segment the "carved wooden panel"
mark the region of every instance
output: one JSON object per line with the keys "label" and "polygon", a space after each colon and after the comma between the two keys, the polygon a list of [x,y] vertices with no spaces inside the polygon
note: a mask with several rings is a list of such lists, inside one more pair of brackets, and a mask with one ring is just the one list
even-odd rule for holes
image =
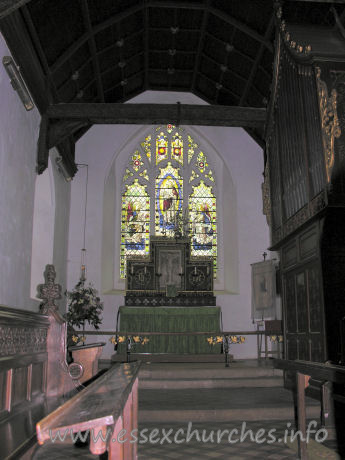
{"label": "carved wooden panel", "polygon": [[323,308],[320,269],[320,263],[318,259],[313,262],[305,264],[300,264],[298,268],[284,274],[284,293],[283,306],[286,325],[286,342],[287,340],[286,355],[286,359],[298,359],[323,361],[322,350],[325,342],[324,336]]}
{"label": "carved wooden panel", "polygon": [[2,415],[6,415],[6,411],[12,412],[13,409],[17,410],[23,402],[32,399],[32,395],[38,396],[45,391],[44,385],[45,377],[45,362],[47,359],[47,340],[49,321],[47,317],[37,313],[0,306],[0,412],[5,411]]}
{"label": "carved wooden panel", "polygon": [[36,394],[42,393],[44,389],[43,384],[44,386],[44,368],[45,364],[43,363],[33,363],[32,366],[31,387],[31,394],[32,396]]}
{"label": "carved wooden panel", "polygon": [[295,277],[296,281],[296,297],[297,319],[297,331],[300,333],[305,333],[307,330],[307,289],[306,285],[307,281],[306,278],[306,274],[303,270],[302,272],[296,273]]}
{"label": "carved wooden panel", "polygon": [[6,388],[7,372],[3,372],[0,372],[0,415],[5,409],[6,411]]}
{"label": "carved wooden panel", "polygon": [[13,406],[20,403],[24,402],[27,398],[28,376],[28,367],[21,367],[13,370],[12,385],[12,402]]}
{"label": "carved wooden panel", "polygon": [[285,279],[285,295],[284,299],[285,299],[284,305],[286,314],[286,327],[287,333],[296,332],[297,328],[297,319],[296,302],[296,298],[295,279],[294,275],[287,275]]}

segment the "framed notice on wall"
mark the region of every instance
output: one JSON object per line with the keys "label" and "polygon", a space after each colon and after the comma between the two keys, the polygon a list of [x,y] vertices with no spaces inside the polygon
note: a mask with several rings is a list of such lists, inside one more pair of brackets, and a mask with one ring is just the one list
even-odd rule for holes
{"label": "framed notice on wall", "polygon": [[252,264],[252,320],[274,319],[276,316],[276,265],[274,260],[268,260]]}

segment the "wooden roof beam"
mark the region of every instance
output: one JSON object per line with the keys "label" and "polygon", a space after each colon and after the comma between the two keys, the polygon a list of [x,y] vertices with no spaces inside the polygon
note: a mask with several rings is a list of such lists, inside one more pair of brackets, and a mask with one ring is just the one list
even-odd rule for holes
{"label": "wooden roof beam", "polygon": [[101,102],[104,102],[104,94],[102,80],[100,72],[100,68],[97,53],[96,45],[93,31],[91,23],[89,11],[88,4],[87,0],[82,0],[81,5],[84,24],[85,27],[89,36],[89,46],[96,80],[98,97]]}
{"label": "wooden roof beam", "polygon": [[261,108],[239,107],[215,105],[195,105],[173,104],[137,104],[105,103],[71,103],[69,104],[59,104],[49,106],[46,115],[49,119],[54,120],[58,119],[65,120],[85,120],[91,124],[148,124],[175,123],[185,125],[218,126],[251,127],[263,127],[266,119],[266,108]]}
{"label": "wooden roof beam", "polygon": [[60,100],[56,86],[53,80],[52,74],[51,74],[47,59],[42,47],[40,40],[35,27],[32,20],[30,13],[26,5],[22,6],[22,12],[24,17],[27,24],[28,30],[31,36],[34,45],[37,51],[38,56],[42,64],[43,70],[46,75],[47,85],[50,85],[55,102],[59,102]]}
{"label": "wooden roof beam", "polygon": [[191,91],[193,91],[195,87],[197,74],[198,74],[198,69],[199,69],[202,52],[202,50],[205,38],[205,33],[209,15],[209,0],[205,0],[205,6],[202,19],[202,23],[201,25],[199,38],[197,51],[194,65],[194,69],[191,86]]}
{"label": "wooden roof beam", "polygon": [[24,5],[30,1],[31,0],[0,0],[0,19],[4,18],[5,17]]}
{"label": "wooden roof beam", "polygon": [[147,7],[145,7],[144,14],[144,46],[144,66],[145,70],[144,79],[144,88],[147,90],[149,87],[149,11]]}
{"label": "wooden roof beam", "polygon": [[[254,63],[247,81],[239,103],[239,107],[245,105],[248,95],[254,81],[255,76],[259,67],[260,62],[262,58],[265,48],[262,43],[258,52],[255,59]],[[273,30],[275,23],[275,19],[273,14],[272,16],[266,30],[265,35],[265,39],[268,40]]]}
{"label": "wooden roof beam", "polygon": [[[72,57],[75,52],[88,41],[89,37],[89,33],[86,33],[79,38],[79,39],[74,41],[72,45],[63,52],[57,59],[51,67],[52,74],[59,69],[66,61]],[[120,13],[114,15],[108,19],[97,25],[93,27],[93,34],[96,34],[106,28],[109,27],[115,23],[122,20],[135,13],[143,9],[143,4],[139,4],[141,5],[136,5]]]}

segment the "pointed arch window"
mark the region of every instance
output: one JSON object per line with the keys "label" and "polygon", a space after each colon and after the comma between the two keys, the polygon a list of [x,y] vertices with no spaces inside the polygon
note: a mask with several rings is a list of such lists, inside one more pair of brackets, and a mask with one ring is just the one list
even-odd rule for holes
{"label": "pointed arch window", "polygon": [[126,260],[128,255],[149,256],[149,235],[164,235],[171,238],[174,234],[174,229],[178,218],[182,216],[188,219],[189,235],[191,239],[191,256],[196,258],[201,257],[213,257],[214,263],[214,278],[217,273],[217,228],[216,181],[208,160],[207,156],[190,134],[182,128],[169,124],[155,129],[143,139],[137,149],[130,155],[128,163],[123,173],[121,228],[120,278],[126,278]]}
{"label": "pointed arch window", "polygon": [[183,211],[183,179],[179,173],[179,169],[173,167],[170,161],[166,168],[160,168],[158,176],[156,180],[155,199],[155,211],[156,215],[155,224],[155,234],[160,235],[173,236],[173,231],[175,227],[177,215]]}
{"label": "pointed arch window", "polygon": [[138,179],[134,179],[134,182],[130,185],[126,185],[126,190],[122,197],[121,226],[121,239],[120,262],[120,274],[121,278],[125,278],[126,274],[126,264],[128,255],[135,255],[144,256],[149,254],[149,241],[150,219],[150,198],[146,190],[146,185],[139,184]]}

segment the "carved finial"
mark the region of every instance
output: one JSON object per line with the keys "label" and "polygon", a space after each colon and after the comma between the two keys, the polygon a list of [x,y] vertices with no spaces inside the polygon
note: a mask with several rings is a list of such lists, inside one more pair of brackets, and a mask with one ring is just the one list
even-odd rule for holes
{"label": "carved finial", "polygon": [[61,299],[61,284],[55,284],[56,272],[53,264],[47,264],[44,272],[45,284],[41,284],[37,286],[37,297],[43,301],[40,307],[40,313],[47,314],[51,311],[55,311],[59,308],[55,304],[55,300]]}

